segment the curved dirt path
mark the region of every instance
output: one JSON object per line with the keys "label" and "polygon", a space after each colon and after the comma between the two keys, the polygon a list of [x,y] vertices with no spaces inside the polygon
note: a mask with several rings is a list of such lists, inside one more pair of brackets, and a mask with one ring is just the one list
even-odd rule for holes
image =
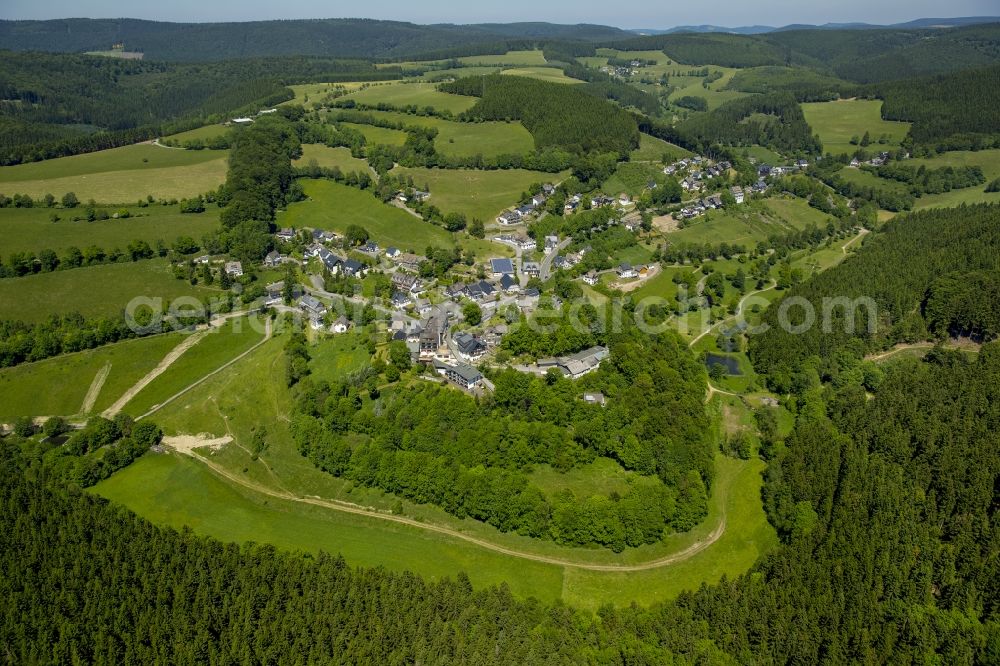
{"label": "curved dirt path", "polygon": [[745,295],[740,301],[736,313],[716,323],[704,331],[689,343],[689,348],[693,348],[700,340],[717,328],[742,316],[746,301],[751,297],[775,289],[778,283],[774,282],[769,287],[751,292]]}
{"label": "curved dirt path", "polygon": [[186,338],[166,355],[156,367],[129,389],[112,405],[101,414],[106,418],[112,418],[119,413],[136,395],[170,367],[175,362],[189,349],[196,344],[209,333],[210,329],[194,333]]}
{"label": "curved dirt path", "polygon": [[[191,446],[181,446],[175,450],[203,463],[218,475],[250,490],[275,498],[318,506],[341,512],[405,525],[455,538],[504,555],[559,566],[599,572],[634,572],[655,569],[682,562],[707,549],[721,538],[726,528],[726,517],[724,507],[717,525],[707,536],[676,553],[644,563],[632,565],[618,564],[591,564],[520,551],[490,542],[447,527],[425,523],[401,516],[381,512],[354,504],[310,496],[301,496],[267,487],[239,476],[210,460],[196,454]],[[165,438],[164,443],[170,447],[170,440]]]}
{"label": "curved dirt path", "polygon": [[111,365],[109,362],[98,371],[93,380],[84,399],[79,413],[82,415],[89,413],[93,408],[107,378],[111,369]]}

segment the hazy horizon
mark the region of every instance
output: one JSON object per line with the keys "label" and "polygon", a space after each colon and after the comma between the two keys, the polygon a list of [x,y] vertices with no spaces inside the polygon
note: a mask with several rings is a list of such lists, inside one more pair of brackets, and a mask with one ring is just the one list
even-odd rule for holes
{"label": "hazy horizon", "polygon": [[283,4],[280,13],[273,3],[258,0],[206,3],[193,0],[178,0],[167,6],[159,2],[134,2],[123,15],[123,4],[106,0],[58,0],[42,3],[25,0],[8,0],[0,10],[0,20],[45,20],[71,18],[127,18],[176,22],[236,22],[276,20],[342,18],[363,18],[400,21],[421,24],[441,24],[544,22],[563,24],[597,24],[629,29],[664,29],[684,25],[714,25],[732,28],[754,25],[784,26],[791,24],[858,23],[883,24],[902,23],[922,18],[941,18],[996,15],[998,7],[993,0],[957,0],[949,5],[948,16],[942,16],[940,3],[927,0],[897,1],[876,4],[860,0],[845,0],[836,6],[810,6],[783,0],[763,0],[753,4],[724,0],[713,4],[710,10],[703,7],[682,7],[666,10],[656,7],[630,7],[626,13],[604,3],[593,0],[548,3],[543,7],[525,0],[510,0],[501,6],[453,6],[441,0],[432,0],[419,6],[395,1],[380,3],[359,17],[354,3],[302,0]]}

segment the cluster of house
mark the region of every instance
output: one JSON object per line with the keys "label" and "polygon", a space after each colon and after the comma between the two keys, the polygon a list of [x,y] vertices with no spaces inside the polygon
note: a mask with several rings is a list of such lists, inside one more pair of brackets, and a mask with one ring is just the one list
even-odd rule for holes
{"label": "cluster of house", "polygon": [[[307,294],[303,294],[298,299],[298,309],[310,320],[310,326],[315,330],[322,330],[326,328],[326,317],[329,311],[327,307],[323,302],[311,295]],[[350,321],[344,316],[339,316],[330,326],[329,330],[334,333],[341,334],[346,332],[350,329],[351,325]],[[271,298],[271,294],[269,290],[269,299]]]}
{"label": "cluster of house", "polygon": [[[596,195],[591,198],[591,209],[616,206],[616,204],[622,207],[630,205],[632,201],[628,194],[623,193],[617,198],[600,194]],[[575,194],[568,198],[564,207],[565,212],[570,213],[577,211],[582,204],[583,198],[581,194]]]}
{"label": "cluster of house", "polygon": [[496,218],[497,223],[503,226],[510,226],[523,223],[541,207],[544,206],[548,199],[555,191],[555,187],[550,184],[544,184],[541,191],[533,196],[529,201],[517,207],[504,212]]}
{"label": "cluster of house", "polygon": [[525,251],[533,250],[536,246],[535,240],[522,234],[501,234],[493,238],[493,240],[503,243],[520,250]]}
{"label": "cluster of house", "polygon": [[599,368],[601,362],[609,356],[608,348],[601,346],[596,346],[568,356],[540,359],[536,363],[537,371],[544,372],[552,368],[559,369],[567,378],[577,379]]}
{"label": "cluster of house", "polygon": [[[722,194],[714,194],[697,200],[681,209],[679,215],[685,219],[690,219],[702,215],[709,210],[719,209],[723,207]],[[742,204],[748,195],[758,191],[766,191],[767,186],[764,182],[762,190],[758,190],[756,185],[745,190],[739,186],[732,186],[729,191],[737,204]]]}
{"label": "cluster of house", "polygon": [[703,190],[707,181],[723,175],[733,166],[727,161],[713,163],[707,158],[699,156],[679,160],[667,166],[663,170],[664,175],[677,176],[687,174],[679,183],[684,191],[698,191]]}
{"label": "cluster of house", "polygon": [[368,266],[361,262],[355,259],[342,257],[334,253],[322,245],[314,244],[305,250],[305,258],[318,258],[325,268],[333,275],[343,275],[349,277],[362,277],[368,273]]}
{"label": "cluster of house", "polygon": [[786,165],[772,166],[765,164],[759,165],[757,169],[759,179],[778,178],[804,169],[809,166],[808,160],[800,159],[791,165]]}
{"label": "cluster of house", "polygon": [[882,152],[871,159],[864,162],[861,161],[856,157],[851,160],[849,167],[858,168],[863,164],[876,167],[881,167],[888,161],[890,156],[888,152]]}

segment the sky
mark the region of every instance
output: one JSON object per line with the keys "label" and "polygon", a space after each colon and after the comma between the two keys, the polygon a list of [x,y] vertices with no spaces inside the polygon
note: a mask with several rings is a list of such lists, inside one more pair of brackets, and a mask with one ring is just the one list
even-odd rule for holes
{"label": "sky", "polygon": [[456,2],[452,0],[396,0],[362,3],[339,0],[208,0],[131,0],[3,0],[0,4],[0,19],[45,19],[75,17],[108,18],[126,17],[168,21],[201,22],[282,19],[358,17],[428,23],[457,23],[543,21],[568,24],[591,23],[628,28],[664,29],[679,25],[711,24],[732,27],[748,25],[768,25],[781,26],[793,23],[860,22],[887,24],[928,17],[990,16],[1000,14],[998,0],[952,0],[944,5],[938,0],[840,0],[836,2],[812,2],[800,0],[715,0],[711,2],[658,2],[616,3],[605,0],[550,0],[544,4],[533,0],[505,0],[501,2]]}

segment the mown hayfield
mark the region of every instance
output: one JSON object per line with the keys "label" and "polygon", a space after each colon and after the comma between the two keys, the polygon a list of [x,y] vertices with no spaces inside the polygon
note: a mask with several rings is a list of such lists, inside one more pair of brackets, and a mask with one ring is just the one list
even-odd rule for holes
{"label": "mown hayfield", "polygon": [[68,416],[81,415],[85,398],[95,378],[109,368],[89,414],[100,413],[158,364],[161,359],[183,339],[183,333],[171,333],[147,338],[126,341],[91,350],[56,357],[0,370],[0,420],[10,420],[22,416]]}
{"label": "mown hayfield", "polygon": [[424,127],[429,127],[439,130],[435,142],[435,147],[439,153],[449,156],[467,157],[479,154],[489,157],[504,154],[522,154],[530,152],[534,149],[534,141],[531,135],[520,122],[492,122],[468,123],[445,120],[437,117],[419,116],[393,112],[376,112],[371,115],[390,121]]}
{"label": "mown hayfield", "polygon": [[428,223],[405,211],[390,205],[383,203],[367,192],[326,180],[302,180],[302,185],[309,200],[290,205],[286,211],[279,214],[278,226],[299,228],[308,227],[344,232],[349,225],[355,224],[364,227],[383,248],[393,245],[402,249],[415,250],[421,253],[430,245],[444,247],[454,245],[451,234],[441,227]]}
{"label": "mown hayfield", "polygon": [[0,280],[0,318],[36,322],[42,321],[50,315],[77,312],[86,317],[112,317],[120,315],[132,299],[139,297],[158,297],[167,302],[180,296],[209,297],[222,293],[215,289],[190,285],[187,281],[175,279],[165,259],[151,259],[137,262],[101,265]]}
{"label": "mown hayfield", "polygon": [[528,66],[545,65],[547,62],[541,50],[522,50],[520,51],[510,51],[505,54],[491,55],[483,55],[462,57],[458,59],[461,63],[471,66]]}
{"label": "mown hayfield", "polygon": [[[82,217],[85,209],[9,208],[0,210],[0,254],[5,258],[10,253],[24,251],[38,252],[46,248],[60,252],[73,245],[81,249],[94,245],[109,251],[116,247],[123,249],[133,240],[143,240],[155,247],[155,241],[163,239],[169,246],[178,236],[189,236],[197,240],[218,226],[218,208],[210,205],[202,214],[180,214],[177,205],[163,206],[154,204],[144,208],[133,205],[124,207],[132,216],[122,219],[96,220],[90,223],[84,219],[73,221],[72,217]],[[109,216],[117,212],[121,207],[107,209]],[[53,213],[59,216],[59,221],[53,223],[50,218]]]}
{"label": "mown hayfield", "polygon": [[150,195],[156,198],[183,198],[203,193],[216,188],[224,181],[227,167],[225,151],[189,151],[156,146],[152,144],[139,144],[103,151],[13,166],[0,167],[0,190],[7,194],[22,193],[38,198],[50,193],[59,198],[66,192],[74,192],[82,203],[91,199],[101,203],[131,203]]}
{"label": "mown hayfield", "polygon": [[343,147],[332,148],[321,144],[302,144],[303,153],[301,158],[292,162],[295,167],[306,167],[315,162],[318,166],[328,168],[340,168],[342,172],[367,172],[369,168],[367,161],[363,159],[353,157],[349,148]]}
{"label": "mown hayfield", "polygon": [[344,126],[351,128],[360,132],[365,136],[366,143],[370,145],[379,145],[402,146],[405,142],[407,137],[406,132],[363,124],[347,123],[343,123]]}
{"label": "mown hayfield", "polygon": [[123,411],[135,417],[143,414],[241,354],[263,339],[263,322],[258,325],[244,318],[229,320],[220,328],[215,328],[187,350],[160,375],[145,387],[126,404]]}
{"label": "mown hayfield", "polygon": [[567,173],[553,174],[524,170],[499,170],[493,171],[471,170],[453,170],[397,167],[393,172],[412,176],[417,187],[429,186],[431,194],[430,202],[445,212],[459,212],[465,214],[469,219],[478,218],[489,224],[503,210],[517,203],[520,196],[532,183],[557,183],[567,177]]}
{"label": "mown hayfield", "polygon": [[[850,99],[816,103],[802,103],[802,107],[806,120],[822,141],[824,152],[833,154],[852,153],[860,147],[850,144],[852,137],[862,138],[868,131],[873,142],[866,150],[872,151],[882,149],[896,148],[909,131],[910,123],[881,120],[882,101],[878,100],[866,100]],[[878,144],[877,140],[884,134],[888,135],[889,140],[888,144]]]}
{"label": "mown hayfield", "polygon": [[457,114],[470,108],[477,102],[474,98],[440,92],[434,83],[377,83],[351,94],[347,97],[361,103],[373,105],[380,103],[386,103],[398,106],[415,105],[423,107],[430,106],[443,111],[447,110]]}
{"label": "mown hayfield", "polygon": [[639,148],[631,153],[630,160],[634,162],[661,162],[666,155],[667,158],[667,164],[693,154],[687,150],[658,138],[645,134],[640,134],[640,144]]}
{"label": "mown hayfield", "polygon": [[553,67],[537,66],[530,67],[521,67],[505,69],[501,73],[505,75],[518,76],[537,79],[550,82],[568,84],[575,84],[584,83],[581,80],[569,77],[561,70]]}

